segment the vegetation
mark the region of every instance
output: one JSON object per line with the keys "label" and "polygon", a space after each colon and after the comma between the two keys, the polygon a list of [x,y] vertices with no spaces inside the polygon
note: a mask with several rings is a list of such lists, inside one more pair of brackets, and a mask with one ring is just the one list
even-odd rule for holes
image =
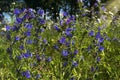
{"label": "vegetation", "polygon": [[[120,19],[119,12],[115,15],[103,6],[101,6],[101,3],[96,4],[97,9],[99,9],[98,11],[94,10],[91,13],[88,7],[83,7],[83,3],[82,2],[78,2],[79,6],[79,10],[82,11],[77,15],[73,15],[63,14],[64,17],[60,20],[58,20],[55,22],[51,20],[46,20],[41,16],[45,16],[45,11],[42,9],[35,10],[31,8],[15,8],[13,12],[15,16],[15,20],[11,23],[10,24],[6,24],[2,23],[0,29],[1,27],[0,34],[0,54],[1,52],[0,59],[0,79],[3,80],[59,80],[119,80],[120,78],[120,69],[119,71],[120,63],[120,34],[119,36],[120,30]],[[89,16],[89,11],[91,14]]]}

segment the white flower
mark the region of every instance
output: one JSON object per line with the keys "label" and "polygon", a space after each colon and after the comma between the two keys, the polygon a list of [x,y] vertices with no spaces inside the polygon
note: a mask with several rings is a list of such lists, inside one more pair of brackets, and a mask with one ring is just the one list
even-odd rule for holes
{"label": "white flower", "polygon": [[6,28],[2,28],[1,30],[6,31]]}

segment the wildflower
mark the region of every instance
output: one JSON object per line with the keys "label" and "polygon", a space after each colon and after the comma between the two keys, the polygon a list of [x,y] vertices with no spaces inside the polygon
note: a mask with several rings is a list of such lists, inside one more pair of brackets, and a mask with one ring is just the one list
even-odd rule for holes
{"label": "wildflower", "polygon": [[73,14],[70,18],[70,20],[75,20],[75,16]]}
{"label": "wildflower", "polygon": [[31,8],[30,9],[29,7],[28,12],[31,13],[35,12],[35,10]]}
{"label": "wildflower", "polygon": [[21,45],[18,47],[22,50],[25,48],[23,47],[25,46]]}
{"label": "wildflower", "polygon": [[37,14],[42,15],[44,15],[44,10],[40,9],[37,11]]}
{"label": "wildflower", "polygon": [[72,28],[67,28],[66,31],[72,31],[74,29]]}
{"label": "wildflower", "polygon": [[46,61],[49,62],[53,61],[52,60],[51,56],[50,58],[49,56]]}
{"label": "wildflower", "polygon": [[64,44],[66,43],[66,38],[62,36],[59,41],[59,43]]}
{"label": "wildflower", "polygon": [[31,78],[30,72],[29,71],[25,71],[21,74],[27,78]]}
{"label": "wildflower", "polygon": [[102,43],[104,40],[104,38],[99,38],[98,41],[98,43]]}
{"label": "wildflower", "polygon": [[6,31],[10,31],[11,29],[11,27],[10,26],[6,26]]}
{"label": "wildflower", "polygon": [[40,24],[45,24],[45,20],[43,19],[39,19]]}
{"label": "wildflower", "polygon": [[64,21],[62,20],[60,20],[60,26],[63,26]]}
{"label": "wildflower", "polygon": [[90,31],[89,34],[89,36],[94,36],[94,31]]}
{"label": "wildflower", "polygon": [[30,31],[26,31],[28,32],[25,32],[25,35],[29,37],[31,36],[31,32]]}
{"label": "wildflower", "polygon": [[19,24],[22,23],[23,19],[22,21],[22,18],[16,18],[16,22]]}
{"label": "wildflower", "polygon": [[40,78],[41,76],[42,75],[38,74],[36,75],[36,79]]}
{"label": "wildflower", "polygon": [[45,39],[42,41],[47,44],[47,40]]}
{"label": "wildflower", "polygon": [[78,64],[76,61],[73,61],[72,63],[72,67],[73,66],[75,67],[79,65]]}
{"label": "wildflower", "polygon": [[67,50],[63,50],[62,53],[62,55],[66,57],[67,55],[68,57],[68,51]]}
{"label": "wildflower", "polygon": [[65,31],[66,36],[71,36],[72,35],[70,31]]}
{"label": "wildflower", "polygon": [[24,57],[21,55],[20,55],[15,57],[19,60],[20,60]]}
{"label": "wildflower", "polygon": [[73,36],[72,33],[73,28],[67,28],[65,31],[66,36],[72,37]]}
{"label": "wildflower", "polygon": [[66,44],[66,46],[70,46],[70,41],[67,41]]}
{"label": "wildflower", "polygon": [[68,24],[72,21],[69,19],[70,18],[66,19],[66,24]]}
{"label": "wildflower", "polygon": [[29,19],[31,19],[36,17],[34,13],[32,13],[29,15]]}
{"label": "wildflower", "polygon": [[16,36],[15,39],[17,41],[21,40],[20,39],[20,37]]}
{"label": "wildflower", "polygon": [[76,44],[75,43],[74,39],[73,41],[72,39],[72,45]]}
{"label": "wildflower", "polygon": [[45,60],[45,54],[42,54],[42,60]]}
{"label": "wildflower", "polygon": [[12,28],[12,31],[18,31],[19,29],[20,28],[14,25]]}
{"label": "wildflower", "polygon": [[40,61],[41,59],[39,55],[37,53],[36,57],[37,61]]}
{"label": "wildflower", "polygon": [[40,28],[40,32],[44,32],[44,28]]}
{"label": "wildflower", "polygon": [[5,31],[6,31],[6,28],[3,28],[0,30]]}
{"label": "wildflower", "polygon": [[32,28],[32,24],[28,23],[26,23],[25,26],[25,28],[30,29]]}
{"label": "wildflower", "polygon": [[33,41],[29,39],[25,42],[28,44],[32,44],[33,42]]}
{"label": "wildflower", "polygon": [[99,62],[101,58],[99,57],[97,57],[96,61]]}
{"label": "wildflower", "polygon": [[22,57],[27,58],[32,57],[32,53],[31,53],[28,51],[22,55],[24,56]]}
{"label": "wildflower", "polygon": [[57,50],[60,48],[56,45],[54,45],[53,48]]}
{"label": "wildflower", "polygon": [[67,12],[63,12],[63,16],[66,17],[68,15]]}
{"label": "wildflower", "polygon": [[75,56],[78,52],[78,50],[74,50],[74,51]]}
{"label": "wildflower", "polygon": [[58,31],[61,29],[56,25],[55,24],[54,28],[57,32]]}
{"label": "wildflower", "polygon": [[99,31],[96,35],[96,39],[100,38],[101,36]]}
{"label": "wildflower", "polygon": [[65,68],[67,66],[67,62],[64,62],[63,65]]}
{"label": "wildflower", "polygon": [[104,49],[103,45],[102,47],[101,45],[99,48],[99,51],[103,51]]}
{"label": "wildflower", "polygon": [[14,14],[19,15],[21,13],[20,9],[16,8],[14,10]]}

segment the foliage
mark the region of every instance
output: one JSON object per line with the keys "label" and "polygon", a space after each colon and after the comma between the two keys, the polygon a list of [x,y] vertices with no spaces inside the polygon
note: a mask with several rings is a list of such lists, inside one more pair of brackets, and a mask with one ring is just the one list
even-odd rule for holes
{"label": "foliage", "polygon": [[[103,11],[99,3],[98,8],[99,6],[100,11],[99,12],[99,16],[94,13],[97,13],[93,11],[92,18],[88,17],[87,14],[88,10],[89,9],[81,7],[82,3],[80,1],[80,6],[81,14],[76,17],[74,15],[70,16],[64,15],[63,19],[58,21],[59,22],[54,22],[49,20],[45,20],[42,16],[44,16],[44,10],[40,9],[36,11],[30,8],[26,9],[21,9],[15,8],[13,12],[16,16],[15,21],[11,24],[3,24],[4,28],[2,28],[1,33],[0,45],[0,54],[1,52],[0,61],[0,76],[1,80],[4,79],[15,80],[19,79],[20,80],[28,80],[26,79],[35,80],[35,79],[42,80],[96,80],[119,80],[120,76],[119,72],[120,72],[119,68],[120,62],[120,55],[119,57],[120,50],[119,45],[120,47],[120,38],[119,34],[120,30],[119,17],[114,16],[108,13],[108,11]],[[113,18],[113,21],[108,23],[108,19],[110,19]]]}

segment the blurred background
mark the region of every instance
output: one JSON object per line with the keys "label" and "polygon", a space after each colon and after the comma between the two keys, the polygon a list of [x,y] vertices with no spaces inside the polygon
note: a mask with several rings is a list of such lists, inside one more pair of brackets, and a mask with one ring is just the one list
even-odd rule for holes
{"label": "blurred background", "polygon": [[[11,18],[13,15],[12,13],[14,8],[32,8],[36,10],[39,9],[43,9],[46,15],[45,16],[46,19],[50,19],[56,21],[62,17],[62,15],[68,15],[66,16],[76,15],[81,13],[81,11],[79,7],[81,7],[79,3],[81,2],[83,3],[82,7],[85,8],[89,9],[91,11],[88,13],[88,17],[91,17],[92,16],[92,12],[93,10],[98,11],[99,11],[99,7],[97,7],[98,5],[96,4],[102,3],[103,5],[107,5],[111,4],[113,6],[118,4],[119,6],[118,2],[119,4],[120,2],[119,0],[113,0],[115,1],[109,0],[0,0],[0,20],[1,22],[4,18],[4,21],[11,22]],[[110,5],[109,7],[111,7]]]}

